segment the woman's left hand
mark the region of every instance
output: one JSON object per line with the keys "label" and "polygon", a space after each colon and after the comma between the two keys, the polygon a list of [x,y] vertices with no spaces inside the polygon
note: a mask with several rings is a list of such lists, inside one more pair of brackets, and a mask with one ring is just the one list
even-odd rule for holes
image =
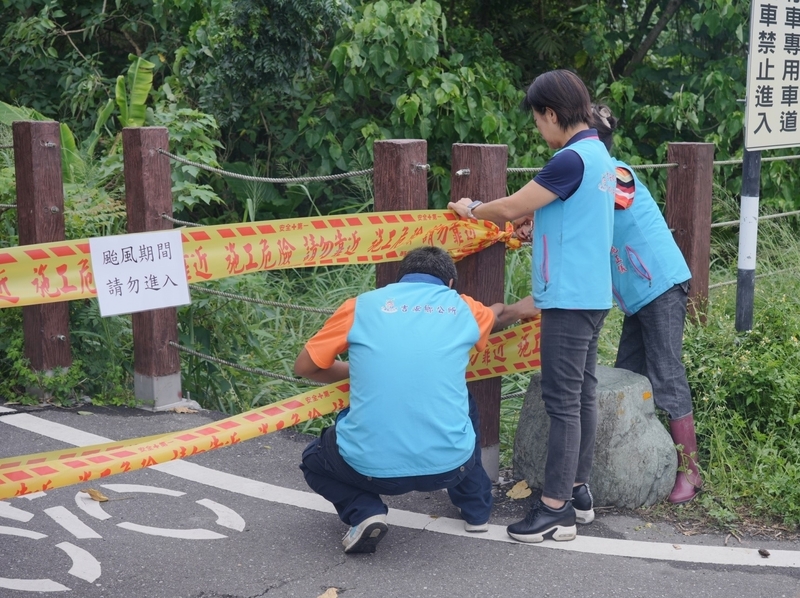
{"label": "woman's left hand", "polygon": [[449,202],[447,206],[448,208],[458,214],[462,218],[469,218],[468,211],[468,206],[474,201],[469,198],[462,198],[457,202]]}

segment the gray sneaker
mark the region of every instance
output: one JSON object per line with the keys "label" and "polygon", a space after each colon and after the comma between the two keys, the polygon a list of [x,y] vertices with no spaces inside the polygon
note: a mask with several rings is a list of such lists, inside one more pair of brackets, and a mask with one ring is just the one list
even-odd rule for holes
{"label": "gray sneaker", "polygon": [[351,527],[347,534],[343,537],[342,542],[344,548],[344,552],[349,554],[358,553],[374,553],[377,545],[388,532],[388,528],[385,515],[379,514],[368,518],[357,525]]}
{"label": "gray sneaker", "polygon": [[[485,532],[489,530],[489,525],[488,521],[484,523],[478,524],[474,524],[468,523],[465,519],[464,524],[464,528],[466,532],[475,533],[480,533]],[[463,520],[463,511],[459,510],[460,514]]]}
{"label": "gray sneaker", "polygon": [[488,522],[480,524],[471,524],[465,521],[464,524],[464,528],[466,532],[475,533],[481,533],[489,531],[489,526]]}

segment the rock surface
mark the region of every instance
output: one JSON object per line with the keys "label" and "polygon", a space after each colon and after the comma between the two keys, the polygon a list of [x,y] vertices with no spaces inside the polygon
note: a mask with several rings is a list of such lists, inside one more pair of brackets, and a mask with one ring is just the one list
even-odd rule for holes
{"label": "rock surface", "polygon": [[[632,508],[651,505],[665,499],[672,489],[678,465],[675,447],[669,434],[656,415],[650,382],[647,378],[626,370],[597,366],[598,423],[593,470],[590,483],[596,506],[612,506]],[[542,488],[549,430],[549,421],[541,395],[540,375],[536,373],[532,378],[521,411],[515,440],[513,464],[515,478],[526,480],[532,488]]]}

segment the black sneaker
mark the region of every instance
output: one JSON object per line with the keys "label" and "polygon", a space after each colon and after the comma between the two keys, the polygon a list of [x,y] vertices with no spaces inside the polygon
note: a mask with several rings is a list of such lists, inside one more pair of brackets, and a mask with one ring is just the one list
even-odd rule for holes
{"label": "black sneaker", "polygon": [[572,495],[572,502],[575,512],[577,523],[584,524],[590,524],[595,518],[595,514],[593,508],[593,498],[588,484],[583,484],[573,488]]}
{"label": "black sneaker", "polygon": [[541,542],[546,538],[550,538],[556,541],[564,541],[573,540],[576,536],[576,519],[575,510],[570,502],[566,502],[561,509],[552,509],[539,500],[533,506],[524,520],[507,526],[507,533],[513,538],[522,542],[537,543]]}
{"label": "black sneaker", "polygon": [[356,553],[374,553],[377,545],[387,533],[388,529],[385,515],[381,514],[368,518],[357,525],[351,527],[347,534],[343,537],[342,542],[344,548],[344,552],[349,554]]}

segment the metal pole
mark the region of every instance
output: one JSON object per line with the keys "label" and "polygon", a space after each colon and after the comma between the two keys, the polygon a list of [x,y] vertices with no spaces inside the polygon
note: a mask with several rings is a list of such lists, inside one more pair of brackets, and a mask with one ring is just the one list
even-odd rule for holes
{"label": "metal pole", "polygon": [[759,203],[761,152],[744,150],[740,216],[737,288],[736,304],[735,327],[737,331],[752,330],[754,295]]}

